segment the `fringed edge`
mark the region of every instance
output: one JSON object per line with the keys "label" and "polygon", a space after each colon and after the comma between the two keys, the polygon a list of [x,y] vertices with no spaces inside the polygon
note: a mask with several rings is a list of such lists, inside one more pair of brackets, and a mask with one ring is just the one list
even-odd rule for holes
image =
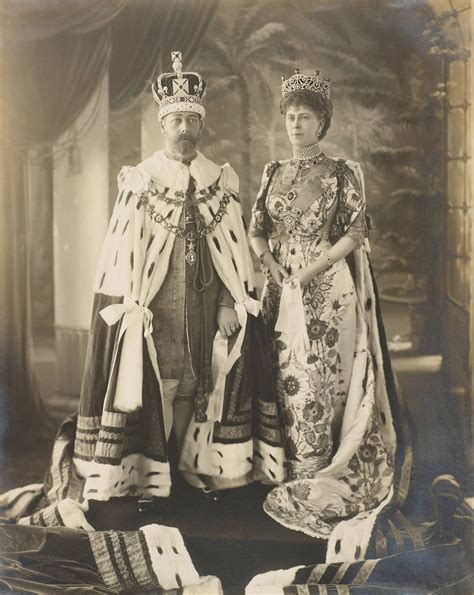
{"label": "fringed edge", "polygon": [[89,534],[90,545],[98,569],[105,585],[114,592],[152,590],[156,592],[160,589],[168,590],[175,589],[184,595],[188,593],[196,595],[223,595],[222,586],[218,578],[213,576],[200,577],[195,568],[178,529],[154,524],[142,527],[139,531],[127,532],[116,531],[94,532]]}
{"label": "fringed edge", "polygon": [[66,526],[59,512],[57,504],[51,504],[51,505],[32,515],[25,517],[19,519],[18,524],[43,527],[53,527]]}
{"label": "fringed edge", "polygon": [[58,503],[54,503],[34,514],[20,519],[18,524],[45,527],[66,527],[90,531],[94,530],[85,517],[85,513],[88,509],[88,502],[80,503],[70,498],[66,498]]}

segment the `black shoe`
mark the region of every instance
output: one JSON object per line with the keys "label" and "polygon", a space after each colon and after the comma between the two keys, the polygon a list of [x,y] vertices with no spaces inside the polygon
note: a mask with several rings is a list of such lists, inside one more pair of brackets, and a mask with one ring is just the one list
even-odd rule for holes
{"label": "black shoe", "polygon": [[139,511],[139,512],[146,513],[144,512],[149,512],[154,509],[155,505],[155,500],[157,500],[153,497],[147,496],[142,496],[138,499],[137,503],[137,507]]}
{"label": "black shoe", "polygon": [[216,502],[221,500],[221,495],[219,491],[209,488],[202,488],[201,493],[205,499]]}

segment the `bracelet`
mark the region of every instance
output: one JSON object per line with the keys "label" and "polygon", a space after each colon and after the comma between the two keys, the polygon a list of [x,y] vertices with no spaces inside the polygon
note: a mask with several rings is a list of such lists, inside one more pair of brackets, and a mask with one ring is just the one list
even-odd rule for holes
{"label": "bracelet", "polygon": [[270,253],[272,252],[268,249],[266,250],[264,250],[258,257],[262,265],[264,265],[263,258],[264,260],[264,256],[266,253]]}
{"label": "bracelet", "polygon": [[327,253],[326,251],[325,256],[328,265],[327,269],[329,269],[334,263],[329,255],[328,251]]}

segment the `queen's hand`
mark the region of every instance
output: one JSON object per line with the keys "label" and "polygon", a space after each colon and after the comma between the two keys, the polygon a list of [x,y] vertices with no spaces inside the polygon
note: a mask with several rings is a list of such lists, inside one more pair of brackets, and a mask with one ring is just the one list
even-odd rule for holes
{"label": "queen's hand", "polygon": [[278,286],[281,287],[283,282],[289,275],[287,271],[281,264],[276,261],[271,252],[268,250],[263,254],[262,264],[267,267],[273,279]]}
{"label": "queen's hand", "polygon": [[314,278],[319,274],[323,272],[327,269],[326,261],[322,261],[321,259],[318,259],[309,266],[304,267],[287,278],[284,282],[290,282],[294,279],[298,279],[301,287],[305,286]]}
{"label": "queen's hand", "polygon": [[299,282],[301,287],[306,286],[311,280],[314,276],[314,272],[309,267],[305,267],[286,278],[283,282],[290,284],[296,280],[300,281]]}

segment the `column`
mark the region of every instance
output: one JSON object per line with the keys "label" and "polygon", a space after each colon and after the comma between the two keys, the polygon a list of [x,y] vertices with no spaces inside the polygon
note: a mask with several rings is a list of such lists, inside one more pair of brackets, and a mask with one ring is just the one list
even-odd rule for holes
{"label": "column", "polygon": [[55,305],[54,310],[59,392],[78,395],[80,391],[93,301],[92,287],[96,269],[109,218],[109,145],[108,141],[109,116],[108,79],[107,76],[82,113],[73,125],[58,141],[54,158],[53,186],[54,202],[54,263]]}

